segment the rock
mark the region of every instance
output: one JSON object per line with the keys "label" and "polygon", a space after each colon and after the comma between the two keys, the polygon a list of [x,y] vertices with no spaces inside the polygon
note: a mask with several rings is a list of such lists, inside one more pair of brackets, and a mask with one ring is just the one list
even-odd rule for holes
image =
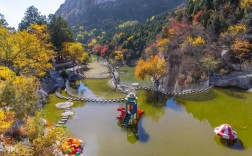
{"label": "rock", "polygon": [[67,112],[62,113],[62,116],[69,116],[74,114],[74,113],[70,111],[65,111]]}
{"label": "rock", "polygon": [[252,93],[252,88],[248,89],[249,90],[247,91]]}
{"label": "rock", "polygon": [[72,106],[73,104],[73,102],[60,102],[62,103],[57,103],[56,106],[58,108],[68,108]]}

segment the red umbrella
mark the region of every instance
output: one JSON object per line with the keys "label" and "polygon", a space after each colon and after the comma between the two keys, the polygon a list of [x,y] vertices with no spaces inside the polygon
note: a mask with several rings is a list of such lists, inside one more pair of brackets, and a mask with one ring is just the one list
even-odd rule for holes
{"label": "red umbrella", "polygon": [[215,128],[214,131],[216,134],[222,138],[230,140],[233,140],[238,138],[237,134],[230,125],[226,124],[222,124],[221,126]]}

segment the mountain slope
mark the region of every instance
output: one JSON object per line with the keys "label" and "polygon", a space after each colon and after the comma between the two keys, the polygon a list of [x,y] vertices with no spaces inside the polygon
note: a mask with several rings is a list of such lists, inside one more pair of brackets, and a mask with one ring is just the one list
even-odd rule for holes
{"label": "mountain slope", "polygon": [[178,1],[170,0],[113,0],[66,0],[64,4],[62,4],[55,14],[64,17],[70,25],[77,25],[75,24],[83,25],[87,28],[91,28],[96,27],[102,24],[110,22],[115,22],[120,23],[124,21],[131,20],[145,21],[146,19],[151,17],[151,16],[159,14],[169,9],[175,8],[177,6],[181,4],[185,0],[176,0]]}

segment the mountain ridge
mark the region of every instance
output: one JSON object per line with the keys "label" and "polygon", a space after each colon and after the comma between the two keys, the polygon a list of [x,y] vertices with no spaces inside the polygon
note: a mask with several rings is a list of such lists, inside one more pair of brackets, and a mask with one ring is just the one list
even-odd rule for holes
{"label": "mountain ridge", "polygon": [[152,16],[157,15],[170,9],[174,8],[182,3],[185,0],[179,0],[175,2],[172,0],[158,0],[160,1],[152,0],[66,0],[64,4],[62,4],[55,14],[63,17],[67,21],[70,26],[77,25],[83,25],[87,28],[95,28],[105,23],[112,22],[121,23],[125,21],[131,20],[144,21]]}

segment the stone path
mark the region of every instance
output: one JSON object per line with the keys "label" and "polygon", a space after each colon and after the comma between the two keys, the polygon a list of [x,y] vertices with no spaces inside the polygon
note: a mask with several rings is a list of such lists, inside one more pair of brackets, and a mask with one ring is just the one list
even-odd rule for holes
{"label": "stone path", "polygon": [[107,67],[107,63],[104,61],[97,61],[94,57],[92,60],[92,61],[93,62],[88,64],[88,69],[89,70],[85,71],[84,76],[86,78],[108,78],[110,76],[109,71]]}

